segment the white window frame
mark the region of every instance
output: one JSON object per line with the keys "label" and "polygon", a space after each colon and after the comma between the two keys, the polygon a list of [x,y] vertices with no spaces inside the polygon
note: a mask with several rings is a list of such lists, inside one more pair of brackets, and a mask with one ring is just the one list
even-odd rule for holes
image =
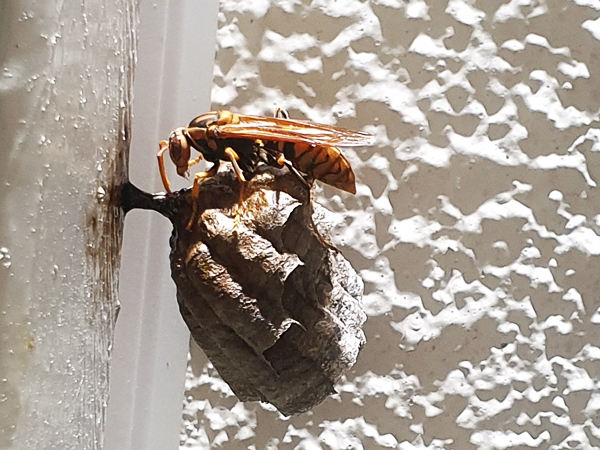
{"label": "white window frame", "polygon": [[[189,333],[180,316],[169,266],[169,242],[171,227],[168,220],[151,211],[132,211],[126,216],[119,293],[121,309],[116,325],[115,341],[110,370],[110,390],[104,448],[108,450],[165,450],[178,448],[181,425],[185,374],[189,344]],[[163,2],[141,1],[139,7],[138,59],[135,70],[131,152],[129,162],[130,180],[143,190],[154,192],[162,190],[155,157],[159,140],[166,139],[173,128],[187,124],[193,117],[209,110],[217,26],[218,0],[171,0]],[[177,182],[172,170],[169,174],[175,189],[186,186],[185,180]]]}

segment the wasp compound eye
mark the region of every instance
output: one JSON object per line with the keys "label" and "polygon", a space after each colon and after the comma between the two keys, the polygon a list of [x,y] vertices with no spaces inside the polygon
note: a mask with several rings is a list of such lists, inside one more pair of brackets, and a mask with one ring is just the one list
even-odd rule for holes
{"label": "wasp compound eye", "polygon": [[175,130],[171,135],[169,139],[169,154],[171,159],[177,168],[178,174],[184,176],[188,168],[188,161],[190,157],[190,148],[187,140],[181,130]]}
{"label": "wasp compound eye", "polygon": [[176,164],[180,158],[181,154],[181,143],[177,136],[175,132],[172,132],[169,138],[169,155],[172,161]]}

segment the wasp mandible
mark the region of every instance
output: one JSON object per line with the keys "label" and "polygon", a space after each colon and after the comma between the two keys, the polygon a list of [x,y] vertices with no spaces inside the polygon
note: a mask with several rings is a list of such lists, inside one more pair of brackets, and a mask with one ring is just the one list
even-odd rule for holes
{"label": "wasp mandible", "polygon": [[[192,194],[193,198],[197,198],[201,179],[216,175],[222,161],[227,161],[231,163],[239,181],[243,183],[254,174],[258,165],[262,163],[277,167],[287,164],[290,168],[306,175],[304,179],[310,186],[315,179],[353,194],[356,192],[354,172],[346,159],[338,150],[337,146],[356,146],[371,145],[374,137],[367,133],[300,120],[291,120],[285,110],[277,108],[273,118],[235,114],[226,110],[205,113],[193,119],[188,126],[178,128],[171,133],[168,141],[161,141],[157,155],[160,174],[165,191],[170,193],[170,186],[165,170],[163,156],[167,149],[180,177],[187,177],[190,167],[204,159],[214,164],[207,171],[195,173]],[[192,159],[191,148],[195,149],[200,153],[197,158]]]}

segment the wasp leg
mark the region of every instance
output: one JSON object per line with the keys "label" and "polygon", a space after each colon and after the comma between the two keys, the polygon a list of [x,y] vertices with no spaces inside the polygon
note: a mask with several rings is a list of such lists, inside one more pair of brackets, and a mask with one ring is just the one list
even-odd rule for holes
{"label": "wasp leg", "polygon": [[314,182],[314,178],[307,178],[293,166],[294,165],[281,154],[277,159],[277,163],[281,166],[286,165],[291,172],[298,177],[307,188],[308,190],[309,196]]}
{"label": "wasp leg", "polygon": [[278,118],[289,119],[289,115],[287,111],[287,110],[280,108],[276,108],[274,115],[275,118]]}
{"label": "wasp leg", "polygon": [[285,158],[283,154],[279,154],[277,158],[276,159],[276,163],[280,168],[284,166],[287,163],[289,163]]}
{"label": "wasp leg", "polygon": [[188,161],[188,168],[194,165],[199,163],[199,162],[203,160],[203,158],[202,154],[198,154],[200,155],[195,159]]}
{"label": "wasp leg", "polygon": [[206,178],[215,176],[218,171],[220,164],[219,160],[207,171],[199,172],[194,175],[194,180],[192,188],[192,197],[194,200],[198,198],[199,194],[199,189],[200,181]]}
{"label": "wasp leg", "polygon": [[239,197],[234,220],[236,225],[240,222],[240,208],[244,200],[245,186],[246,181],[244,176],[237,162],[239,157],[235,151],[231,147],[227,147],[224,151],[224,153],[232,164],[233,167],[239,182],[240,182]]}
{"label": "wasp leg", "polygon": [[168,149],[168,142],[163,140],[159,142],[159,150],[157,154],[158,163],[160,176],[161,176],[162,183],[165,189],[166,193],[171,193],[170,186],[165,169],[164,162],[164,154]]}
{"label": "wasp leg", "polygon": [[188,230],[190,230],[197,217],[197,200],[199,196],[199,188],[201,180],[214,176],[218,171],[220,164],[219,160],[207,171],[199,172],[194,175],[194,179],[191,196],[192,198],[192,214],[186,228]]}
{"label": "wasp leg", "polygon": [[243,197],[244,185],[246,181],[244,176],[237,162],[239,158],[237,154],[231,147],[227,147],[224,152],[230,162],[231,162],[239,182],[240,182],[240,191],[239,204],[241,204],[244,199]]}
{"label": "wasp leg", "polygon": [[313,179],[307,179],[293,166],[291,162],[284,158],[282,154],[277,160],[278,163],[285,164],[291,172],[295,174],[303,183],[306,187],[308,192],[307,196],[309,201],[304,205],[307,209],[307,213],[310,223],[312,229],[322,246],[334,251],[338,252],[337,248],[327,242],[322,236],[318,230],[312,218],[313,211],[312,202],[312,193]]}
{"label": "wasp leg", "polygon": [[237,177],[240,182],[241,183],[242,183],[246,182],[245,178],[237,162],[239,158],[237,154],[231,147],[227,147],[224,151],[225,155],[227,156],[229,161],[231,162]]}

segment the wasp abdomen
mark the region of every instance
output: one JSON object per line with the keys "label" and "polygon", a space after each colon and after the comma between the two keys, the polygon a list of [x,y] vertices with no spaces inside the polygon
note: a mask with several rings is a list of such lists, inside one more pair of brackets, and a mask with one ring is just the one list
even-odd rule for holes
{"label": "wasp abdomen", "polygon": [[289,142],[285,144],[283,152],[285,157],[300,171],[314,178],[332,186],[353,194],[356,192],[354,175],[349,163],[336,147],[323,145],[299,143],[291,143]]}

